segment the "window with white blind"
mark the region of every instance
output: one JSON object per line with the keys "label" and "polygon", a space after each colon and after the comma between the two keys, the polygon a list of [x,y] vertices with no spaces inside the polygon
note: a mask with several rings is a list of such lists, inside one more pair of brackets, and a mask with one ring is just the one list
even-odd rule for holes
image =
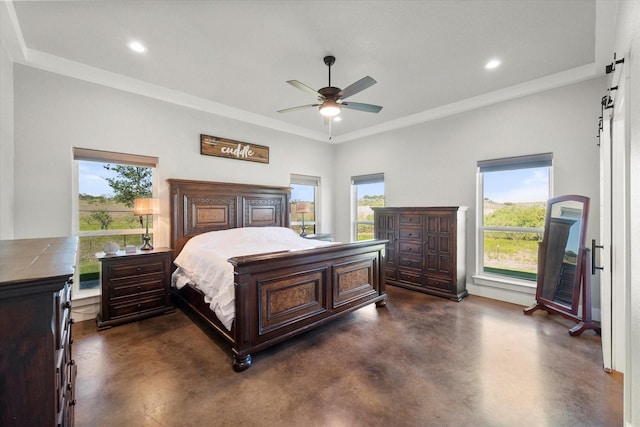
{"label": "window with white blind", "polygon": [[478,238],[477,271],[482,274],[505,276],[521,279],[535,281],[537,276],[538,242],[542,238],[547,201],[552,195],[552,153],[539,154],[481,161],[478,162]]}
{"label": "window with white blind", "polygon": [[319,194],[320,184],[320,177],[292,174],[290,180],[290,184],[292,189],[290,201],[290,227],[299,234],[312,234],[319,233],[319,229],[318,212],[320,212]]}
{"label": "window with white blind", "polygon": [[384,175],[383,173],[352,177],[352,240],[356,241],[363,240],[369,240],[374,238],[374,216],[373,207],[384,206]]}
{"label": "window with white blind", "polygon": [[[77,186],[76,213],[74,217],[74,227],[79,237],[78,280],[75,281],[74,298],[100,294],[99,265],[95,255],[101,251],[104,244],[108,242],[116,242],[122,250],[128,245],[141,246],[146,227],[141,217],[134,215],[133,201],[139,197],[152,197],[154,193],[154,176],[158,158],[78,148],[74,148],[73,153]],[[153,237],[154,216],[149,216],[149,234]]]}

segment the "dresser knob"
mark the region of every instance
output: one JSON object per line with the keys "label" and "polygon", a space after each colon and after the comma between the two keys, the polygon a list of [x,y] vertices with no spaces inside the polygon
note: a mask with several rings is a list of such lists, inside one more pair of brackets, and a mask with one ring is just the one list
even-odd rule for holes
{"label": "dresser knob", "polygon": [[71,307],[71,301],[65,301],[62,305],[63,309],[70,309]]}
{"label": "dresser knob", "polygon": [[73,285],[74,281],[73,278],[69,278],[66,283],[70,285]]}
{"label": "dresser knob", "polygon": [[74,388],[73,387],[71,383],[68,383],[66,387],[67,390],[70,391]]}
{"label": "dresser knob", "polygon": [[71,361],[70,359],[69,365],[71,366],[75,365],[75,361],[72,359]]}
{"label": "dresser knob", "polygon": [[72,317],[69,322],[72,326],[75,322],[75,321]]}
{"label": "dresser knob", "polygon": [[71,406],[75,406],[76,404],[76,399],[73,399],[73,400],[69,402],[70,407]]}

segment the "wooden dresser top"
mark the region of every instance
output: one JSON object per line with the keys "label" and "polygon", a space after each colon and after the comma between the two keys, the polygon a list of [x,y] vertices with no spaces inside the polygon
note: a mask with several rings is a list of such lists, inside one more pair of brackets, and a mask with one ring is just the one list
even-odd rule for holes
{"label": "wooden dresser top", "polygon": [[12,287],[19,283],[33,282],[37,280],[67,277],[73,275],[76,262],[76,254],[78,243],[78,237],[59,237],[53,238],[18,239],[14,240],[0,240],[0,291],[7,287]]}

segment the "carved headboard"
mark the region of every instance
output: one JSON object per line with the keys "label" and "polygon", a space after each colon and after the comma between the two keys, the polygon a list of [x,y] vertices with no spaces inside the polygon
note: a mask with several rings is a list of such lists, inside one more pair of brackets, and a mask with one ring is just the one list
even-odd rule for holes
{"label": "carved headboard", "polygon": [[171,203],[171,246],[176,257],[191,237],[205,232],[244,227],[276,226],[289,227],[289,212],[290,188],[228,183],[173,179],[169,179]]}

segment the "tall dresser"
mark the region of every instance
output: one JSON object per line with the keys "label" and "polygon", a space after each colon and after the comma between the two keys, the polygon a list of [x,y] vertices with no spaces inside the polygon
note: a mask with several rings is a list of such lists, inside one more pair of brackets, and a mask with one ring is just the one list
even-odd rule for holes
{"label": "tall dresser", "polygon": [[465,243],[467,207],[386,207],[374,209],[375,238],[388,240],[385,257],[386,261],[385,269],[386,283],[459,301],[467,295],[466,286]]}
{"label": "tall dresser", "polygon": [[78,241],[76,237],[66,237],[0,241],[0,372],[0,426],[73,426],[74,388],[76,369],[71,350],[71,285],[75,266]]}

